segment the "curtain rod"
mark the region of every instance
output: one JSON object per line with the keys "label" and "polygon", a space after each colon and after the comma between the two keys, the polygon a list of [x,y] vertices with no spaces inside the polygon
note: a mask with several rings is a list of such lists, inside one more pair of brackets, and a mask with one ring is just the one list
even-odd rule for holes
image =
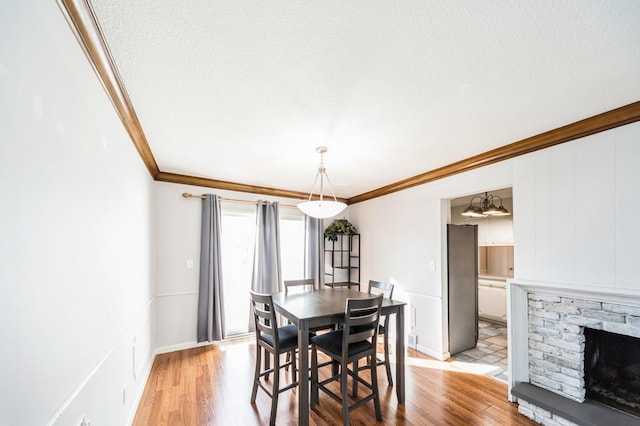
{"label": "curtain rod", "polygon": [[[255,205],[256,201],[252,201],[236,199],[219,197],[219,200],[222,201],[242,203]],[[194,194],[186,193],[186,192],[181,195],[185,198],[193,198],[206,199],[205,195],[199,194]],[[279,206],[289,208],[297,208],[297,206],[293,205],[279,203]]]}

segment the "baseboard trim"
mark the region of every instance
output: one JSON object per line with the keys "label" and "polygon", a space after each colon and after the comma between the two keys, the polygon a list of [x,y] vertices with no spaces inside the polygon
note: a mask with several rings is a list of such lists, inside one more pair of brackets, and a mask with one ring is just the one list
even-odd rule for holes
{"label": "baseboard trim", "polygon": [[129,425],[133,424],[136,414],[147,384],[155,359],[155,353],[147,363],[142,373],[140,378],[142,381],[143,385],[139,386],[134,404],[132,404],[135,409],[131,411],[130,416],[127,423]]}
{"label": "baseboard trim", "polygon": [[428,348],[422,345],[418,344],[417,346],[416,344],[416,350],[422,353],[430,356],[440,361],[444,361],[450,357],[450,354],[447,352],[443,354],[444,353],[439,353]]}
{"label": "baseboard trim", "polygon": [[155,350],[155,355],[158,355],[182,350],[191,349],[199,347],[206,346],[213,344],[215,342],[203,342],[199,343],[195,341],[191,341],[173,345],[158,347]]}

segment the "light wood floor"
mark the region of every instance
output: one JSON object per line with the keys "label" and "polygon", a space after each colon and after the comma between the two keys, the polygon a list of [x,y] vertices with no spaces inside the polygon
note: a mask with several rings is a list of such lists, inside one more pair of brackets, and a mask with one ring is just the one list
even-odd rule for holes
{"label": "light wood floor", "polygon": [[[270,398],[260,389],[254,406],[250,402],[255,355],[254,337],[193,349],[157,355],[134,421],[134,426],[187,425],[191,426],[210,425],[258,425],[269,424]],[[378,380],[382,406],[383,422],[376,422],[373,404],[369,403],[352,412],[350,419],[353,425],[383,424],[388,425],[535,425],[531,421],[517,412],[517,405],[507,402],[507,385],[492,377],[469,374],[458,370],[450,363],[437,361],[408,348],[406,375],[406,404],[398,405],[394,387],[388,386],[383,367],[379,368]],[[341,423],[340,406],[321,392],[320,402],[311,413],[310,425],[335,425]],[[280,395],[277,418],[277,425],[297,425],[297,388]],[[290,383],[289,373],[283,372],[281,382]]]}

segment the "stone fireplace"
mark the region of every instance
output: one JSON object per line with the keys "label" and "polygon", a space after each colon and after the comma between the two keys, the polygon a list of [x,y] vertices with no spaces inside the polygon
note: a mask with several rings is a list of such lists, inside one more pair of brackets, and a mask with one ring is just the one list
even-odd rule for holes
{"label": "stone fireplace", "polygon": [[[640,292],[597,288],[573,287],[566,284],[511,282],[509,286],[510,311],[509,316],[509,382],[511,399],[518,402],[520,412],[542,424],[550,425],[593,424],[640,424],[638,405],[640,398],[640,352],[634,352],[640,335]],[[621,336],[623,349],[607,353],[605,349],[611,347],[616,336]],[[599,338],[606,339],[604,343],[596,343]],[[604,383],[610,385],[606,392],[603,388]],[[626,380],[623,390],[620,380]],[[603,366],[605,361],[614,365]],[[604,399],[598,393],[607,395]]]}

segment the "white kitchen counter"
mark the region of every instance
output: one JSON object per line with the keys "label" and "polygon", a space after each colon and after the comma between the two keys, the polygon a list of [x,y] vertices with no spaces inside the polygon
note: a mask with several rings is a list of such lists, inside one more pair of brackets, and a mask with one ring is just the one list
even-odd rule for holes
{"label": "white kitchen counter", "polygon": [[483,280],[500,281],[506,282],[506,280],[514,278],[512,277],[494,275],[480,274],[479,274],[478,278]]}

